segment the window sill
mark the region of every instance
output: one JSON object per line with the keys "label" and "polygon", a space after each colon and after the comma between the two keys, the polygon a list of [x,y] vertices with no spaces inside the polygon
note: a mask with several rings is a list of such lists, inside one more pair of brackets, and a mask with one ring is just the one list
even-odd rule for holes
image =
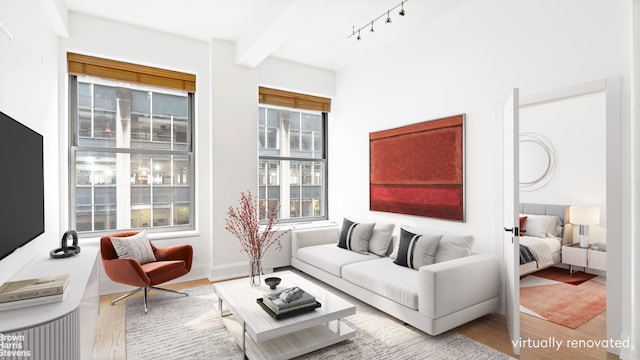
{"label": "window sill", "polygon": [[273,226],[274,230],[290,230],[301,229],[314,228],[327,227],[336,226],[337,224],[336,222],[327,220],[318,220],[320,221],[297,222],[277,224]]}
{"label": "window sill", "polygon": [[[148,233],[149,239],[153,241],[158,241],[175,239],[186,238],[191,238],[200,236],[199,231],[195,230],[186,230],[188,231],[164,232],[152,233]],[[88,237],[80,240],[81,246],[99,245],[100,241],[100,237]]]}

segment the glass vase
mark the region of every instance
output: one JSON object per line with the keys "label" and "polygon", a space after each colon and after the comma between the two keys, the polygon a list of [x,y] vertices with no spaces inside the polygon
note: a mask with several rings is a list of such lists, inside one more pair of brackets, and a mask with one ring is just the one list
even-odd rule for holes
{"label": "glass vase", "polygon": [[260,258],[256,258],[258,259],[251,259],[249,263],[250,267],[250,277],[249,275],[250,285],[253,287],[258,287],[261,285],[262,263]]}

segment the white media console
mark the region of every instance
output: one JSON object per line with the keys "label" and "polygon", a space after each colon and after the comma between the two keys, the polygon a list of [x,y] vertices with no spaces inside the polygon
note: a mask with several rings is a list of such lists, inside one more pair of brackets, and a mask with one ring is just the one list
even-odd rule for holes
{"label": "white media console", "polygon": [[[78,255],[62,259],[51,259],[48,253],[37,256],[11,279],[12,281],[33,278],[66,274],[70,275],[69,292],[62,302],[47,304],[0,312],[0,342],[4,342],[4,351],[19,350],[26,351],[30,355],[23,358],[50,360],[79,360],[92,358],[92,354],[99,309],[98,264],[98,247],[83,247]],[[14,349],[6,349],[7,345]]]}

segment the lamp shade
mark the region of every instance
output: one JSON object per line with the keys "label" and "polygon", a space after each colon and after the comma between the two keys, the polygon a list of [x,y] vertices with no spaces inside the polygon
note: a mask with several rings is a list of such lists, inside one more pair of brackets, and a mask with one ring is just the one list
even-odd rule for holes
{"label": "lamp shade", "polygon": [[570,206],[570,219],[572,224],[587,225],[595,225],[599,224],[600,214],[600,209],[596,207],[584,207]]}

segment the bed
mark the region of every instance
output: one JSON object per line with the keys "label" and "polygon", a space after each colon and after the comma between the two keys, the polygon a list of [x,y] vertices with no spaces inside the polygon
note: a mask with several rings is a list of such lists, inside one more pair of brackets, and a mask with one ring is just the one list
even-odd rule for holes
{"label": "bed", "polygon": [[523,276],[548,267],[552,266],[561,262],[561,255],[562,245],[572,243],[572,227],[568,222],[568,205],[521,203],[520,208],[521,235],[520,240],[520,275]]}

